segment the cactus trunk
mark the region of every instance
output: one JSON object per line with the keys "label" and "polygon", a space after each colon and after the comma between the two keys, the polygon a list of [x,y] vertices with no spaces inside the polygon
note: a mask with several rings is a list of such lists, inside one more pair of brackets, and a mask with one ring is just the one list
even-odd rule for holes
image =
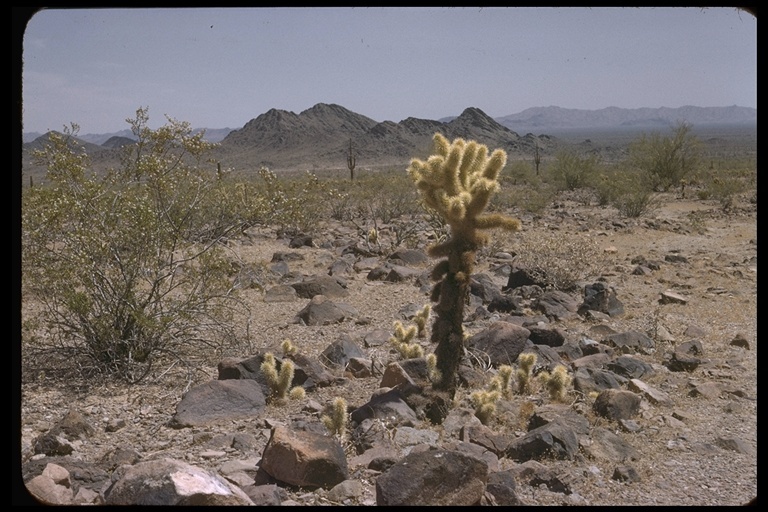
{"label": "cactus trunk", "polygon": [[455,389],[455,378],[463,353],[463,322],[464,306],[468,291],[468,283],[466,279],[459,279],[456,272],[449,272],[440,283],[440,300],[435,308],[436,317],[433,323],[431,339],[433,343],[437,343],[435,354],[437,358],[437,368],[443,377],[435,384],[436,388],[452,393]]}

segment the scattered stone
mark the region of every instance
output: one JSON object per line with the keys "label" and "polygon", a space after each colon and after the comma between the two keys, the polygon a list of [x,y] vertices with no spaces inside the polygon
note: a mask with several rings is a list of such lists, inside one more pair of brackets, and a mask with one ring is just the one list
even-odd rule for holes
{"label": "scattered stone", "polygon": [[389,343],[389,340],[392,336],[392,332],[382,329],[377,329],[370,332],[364,336],[363,340],[366,347],[377,347]]}
{"label": "scattered stone", "polygon": [[332,368],[345,368],[350,359],[354,357],[361,358],[365,357],[365,353],[360,348],[351,338],[348,334],[344,334],[328,346],[320,355],[320,361]]}
{"label": "scattered stone", "polygon": [[606,363],[606,368],[613,372],[614,374],[629,378],[640,378],[654,373],[653,367],[639,359],[631,356],[622,355]]}
{"label": "scattered stone", "polygon": [[392,419],[395,423],[410,426],[414,425],[418,422],[418,418],[415,412],[408,404],[405,399],[404,394],[407,384],[401,384],[389,390],[384,388],[383,392],[374,395],[367,403],[353,411],[350,416],[352,421],[359,424],[367,418]]}
{"label": "scattered stone", "polygon": [[522,462],[533,459],[538,460],[550,457],[557,459],[573,460],[579,450],[579,443],[577,435],[573,428],[563,421],[558,419],[531,430],[522,437],[512,441],[505,451],[505,456],[511,459]]}
{"label": "scattered stone", "polygon": [[466,345],[469,350],[476,350],[484,354],[489,358],[492,365],[496,367],[503,365],[512,365],[523,350],[530,334],[530,330],[512,323],[499,321],[494,323],[486,329],[472,336],[467,340]]}
{"label": "scattered stone", "polygon": [[722,395],[723,391],[722,387],[718,383],[706,381],[708,382],[695,383],[690,391],[689,390],[688,396],[695,397],[703,397],[709,399],[714,399],[718,398]]}
{"label": "scattered stone", "polygon": [[552,321],[565,320],[576,317],[579,305],[576,299],[570,295],[560,290],[552,290],[550,291],[545,291],[539,298],[534,300],[532,306],[534,310],[540,311],[548,317]]}
{"label": "scattered stone", "polygon": [[673,405],[671,398],[664,392],[650,386],[644,382],[638,379],[630,379],[628,386],[629,390],[639,393],[647,398],[652,403],[656,405],[667,406]]}
{"label": "scattered stone", "polygon": [[502,289],[502,291],[513,290],[525,286],[537,285],[542,287],[547,286],[534,273],[528,269],[520,267],[515,265],[511,268],[507,283]]}
{"label": "scattered stone", "polygon": [[363,493],[363,484],[358,480],[345,480],[329,490],[327,494],[327,499],[335,504],[348,504],[344,501],[359,499]]}
{"label": "scattered stone", "polygon": [[346,288],[346,282],[339,278],[331,276],[320,275],[316,275],[305,278],[302,282],[290,284],[295,290],[298,297],[303,298],[310,299],[321,294],[327,298],[336,299],[348,296],[349,292]]}
{"label": "scattered stone", "polygon": [[591,443],[585,448],[585,452],[592,458],[606,460],[616,462],[625,462],[631,460],[638,460],[640,457],[640,453],[622,438],[611,430],[603,427],[594,427],[590,434]]}
{"label": "scattered stone", "polygon": [[606,389],[618,389],[622,387],[616,375],[609,371],[590,367],[581,367],[574,372],[573,379],[573,385],[576,390],[586,394],[595,391],[599,392]]}
{"label": "scattered stone", "polygon": [[296,430],[278,426],[272,429],[271,436],[264,450],[260,466],[264,471],[277,480],[292,485],[314,489],[320,487],[328,489],[347,479],[349,475],[346,458],[342,447],[337,438],[308,431]]}
{"label": "scattered stone", "polygon": [[750,343],[743,334],[739,333],[730,341],[730,345],[746,349],[746,350],[750,350]]}
{"label": "scattered stone", "polygon": [[315,295],[305,307],[299,311],[294,320],[295,323],[303,322],[306,326],[328,325],[342,322],[346,317],[345,312],[338,306],[329,299],[323,295]]}
{"label": "scattered stone", "polygon": [[276,286],[269,288],[264,295],[264,301],[268,303],[283,302],[289,302],[297,300],[298,296],[295,287],[288,285],[276,285]]}
{"label": "scattered stone", "polygon": [[523,504],[517,494],[517,486],[514,475],[514,471],[509,470],[490,473],[486,487],[486,492],[492,495],[497,506],[518,506]]}
{"label": "scattered stone", "polygon": [[613,474],[611,478],[614,480],[632,483],[642,481],[638,473],[633,467],[624,465],[620,465],[615,468]]}
{"label": "scattered stone", "polygon": [[563,345],[565,341],[565,332],[558,328],[532,326],[528,328],[530,332],[529,338],[534,344],[541,345],[545,345],[551,347],[559,347]]}
{"label": "scattered stone", "polygon": [[659,301],[662,304],[687,304],[688,300],[687,298],[671,290],[667,290],[662,292]]}
{"label": "scattered stone", "polygon": [[624,314],[624,305],[617,299],[614,287],[608,287],[603,283],[597,282],[593,284],[585,286],[584,291],[584,300],[577,310],[579,315],[584,316],[587,311],[597,311],[608,315],[611,317],[616,317]]}
{"label": "scattered stone", "polygon": [[486,463],[474,457],[456,451],[440,450],[429,451],[409,454],[376,479],[376,505],[384,506],[469,506],[478,504],[483,496],[488,478],[488,468]]}
{"label": "scattered stone", "polygon": [[614,389],[606,389],[599,394],[595,400],[593,407],[594,412],[600,416],[613,420],[626,419],[630,419],[634,417],[638,414],[640,408],[641,400],[640,396],[630,391]]}
{"label": "scattered stone", "polygon": [[614,348],[619,352],[624,354],[640,352],[645,353],[651,353],[655,348],[655,344],[653,340],[646,335],[638,331],[631,330],[624,332],[609,335],[605,339],[606,344]]}
{"label": "scattered stone", "polygon": [[169,505],[198,506],[254,505],[245,492],[222,477],[178,460],[165,458],[138,463],[129,467],[125,473],[113,483],[105,493],[105,501],[107,505],[146,505],[165,506]]}
{"label": "scattered stone", "polygon": [[512,438],[504,434],[498,433],[487,426],[483,425],[478,421],[475,423],[462,427],[460,433],[460,438],[464,441],[476,444],[486,450],[490,451],[498,457],[502,457],[512,441]]}
{"label": "scattered stone", "polygon": [[753,453],[753,448],[746,442],[740,438],[732,437],[718,437],[714,440],[716,445],[726,450],[748,455]]}
{"label": "scattered stone", "polygon": [[249,418],[258,417],[263,411],[266,405],[266,399],[260,384],[253,380],[216,380],[196,386],[188,391],[177,405],[176,412],[169,423],[172,428],[181,428],[205,425],[222,421],[230,421],[235,418]]}

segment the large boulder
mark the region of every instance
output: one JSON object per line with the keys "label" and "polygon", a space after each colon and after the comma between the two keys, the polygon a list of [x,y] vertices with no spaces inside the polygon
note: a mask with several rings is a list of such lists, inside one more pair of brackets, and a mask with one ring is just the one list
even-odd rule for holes
{"label": "large boulder", "polygon": [[167,458],[142,462],[128,468],[126,472],[112,484],[105,494],[106,505],[146,505],[165,506],[170,505],[193,506],[253,505],[252,501],[241,489],[220,476],[178,460]]}
{"label": "large boulder", "polygon": [[485,491],[488,475],[488,467],[485,461],[458,451],[438,450],[412,452],[376,479],[376,501],[379,506],[464,506],[478,505]]}
{"label": "large boulder", "polygon": [[321,488],[330,489],[348,478],[348,466],[343,448],[337,438],[305,430],[294,430],[286,427],[278,426],[272,429],[271,436],[262,454],[261,468],[272,477],[277,480],[291,485],[308,488]]}

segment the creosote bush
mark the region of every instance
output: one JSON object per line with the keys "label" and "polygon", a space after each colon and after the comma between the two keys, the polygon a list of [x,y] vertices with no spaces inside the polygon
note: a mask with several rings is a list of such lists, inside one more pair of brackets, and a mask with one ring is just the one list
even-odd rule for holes
{"label": "creosote bush", "polygon": [[138,143],[126,146],[120,167],[101,174],[93,173],[89,157],[74,140],[79,128],[74,124],[62,134],[52,134],[48,145],[34,154],[37,160],[47,166],[47,185],[25,189],[22,199],[22,289],[42,304],[41,334],[25,343],[25,361],[31,361],[36,355],[57,353],[87,376],[98,374],[114,376],[131,383],[143,380],[158,362],[176,360],[186,364],[203,353],[213,356],[238,343],[231,320],[233,312],[244,307],[234,295],[229,276],[230,271],[219,236],[202,236],[209,231],[204,207],[216,183],[215,173],[205,168],[206,156],[212,146],[192,131],[188,124],[169,119],[168,124],[156,130],[148,128],[147,109],[138,109],[135,118],[127,120]]}
{"label": "creosote bush", "polygon": [[659,133],[644,134],[630,145],[629,151],[630,155],[629,160],[632,166],[640,171],[648,188],[653,191],[666,191],[677,185],[698,167],[700,160],[700,145],[698,139],[692,135],[692,125],[687,123],[678,123],[672,130],[670,136],[664,136]]}

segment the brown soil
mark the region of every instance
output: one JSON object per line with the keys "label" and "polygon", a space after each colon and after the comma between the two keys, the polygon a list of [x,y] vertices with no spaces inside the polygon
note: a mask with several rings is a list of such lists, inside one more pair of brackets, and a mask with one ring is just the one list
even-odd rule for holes
{"label": "brown soil", "polygon": [[[606,251],[603,274],[624,305],[626,313],[607,322],[616,331],[639,330],[656,338],[657,350],[653,355],[638,355],[659,370],[645,382],[670,395],[673,407],[644,403],[638,434],[616,431],[641,453],[640,459],[631,463],[642,479],[635,483],[620,483],[611,478],[616,464],[597,460],[540,461],[571,477],[574,494],[566,495],[519,484],[518,494],[526,505],[735,505],[745,503],[757,495],[757,326],[756,206],[742,197],[733,211],[725,215],[716,202],[689,201],[669,196],[660,209],[641,220],[620,219],[615,211],[562,200],[564,215],[550,210],[538,216],[523,216],[524,230],[557,229],[593,237]],[[93,462],[117,445],[132,448],[145,457],[170,456],[213,470],[229,459],[246,458],[237,452],[210,458],[194,436],[202,432],[250,432],[265,444],[269,433],[268,424],[310,414],[304,408],[309,400],[324,404],[341,395],[351,405],[363,405],[378,386],[379,376],[366,379],[347,378],[346,383],[309,393],[303,401],[269,406],[264,417],[211,427],[174,430],[166,426],[184,392],[191,386],[217,377],[215,361],[199,364],[191,376],[177,367],[159,369],[148,382],[132,387],[115,382],[97,383],[63,382],[51,376],[35,376],[22,384],[22,456],[29,457],[31,441],[63,416],[71,406],[80,409],[95,429],[95,434],[79,444],[77,456]],[[363,271],[348,279],[349,297],[339,301],[351,304],[360,312],[362,319],[328,327],[307,327],[290,323],[306,302],[265,303],[263,292],[253,288],[243,292],[251,308],[249,349],[231,355],[244,358],[258,350],[277,350],[281,341],[289,337],[303,353],[314,357],[345,332],[362,345],[362,336],[374,329],[391,329],[400,309],[411,302],[421,307],[429,298],[411,283],[398,284],[368,281]],[[691,325],[701,328],[705,362],[692,373],[669,372],[661,365],[665,353],[690,338],[684,332]],[[289,250],[284,240],[278,240],[270,229],[233,242],[232,247],[243,262],[269,262],[274,252]],[[306,258],[289,266],[305,275],[325,273],[336,256],[331,249],[297,248]],[[719,383],[725,391],[719,398],[690,397],[691,385],[708,381]],[[660,269],[647,276],[633,275],[631,259],[638,256],[663,262]],[[592,324],[580,318],[558,323],[572,341],[581,339]],[[298,504],[329,504],[323,492],[285,491]],[[361,504],[375,504],[375,476],[349,468],[366,485]],[[398,357],[388,346],[365,348],[370,358],[383,364]],[[750,450],[743,454],[718,447],[717,438],[740,438]],[[690,299],[686,304],[659,304],[659,296],[670,289]],[[490,426],[506,433],[515,433],[516,418],[499,417]],[[664,263],[664,256],[675,250],[687,258],[689,263]],[[116,432],[105,432],[106,423],[123,418],[127,425]],[[730,345],[737,335],[747,339],[749,350]],[[467,324],[470,335],[486,327],[487,323]],[[491,260],[481,257],[477,272],[488,270]],[[590,417],[593,424],[615,428],[609,421]],[[663,341],[658,335],[663,326],[674,340]],[[464,389],[456,400],[465,403],[469,393]],[[515,462],[501,458],[502,468],[513,467]],[[329,224],[326,238],[332,239],[334,230]],[[434,349],[423,341],[427,353]]]}

